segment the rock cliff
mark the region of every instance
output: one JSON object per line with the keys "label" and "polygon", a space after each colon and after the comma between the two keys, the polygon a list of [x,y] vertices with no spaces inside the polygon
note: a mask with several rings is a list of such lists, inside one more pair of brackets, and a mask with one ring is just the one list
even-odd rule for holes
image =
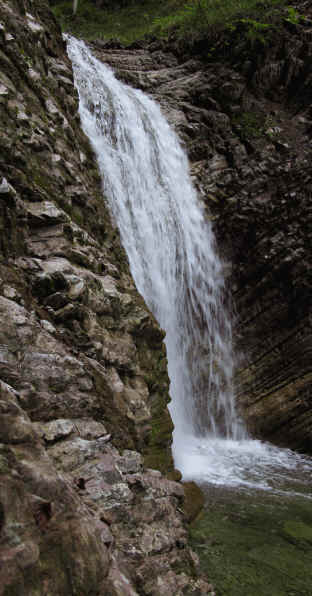
{"label": "rock cliff", "polygon": [[184,522],[182,485],[161,475],[160,470],[174,477],[170,448],[172,425],[168,412],[168,381],[163,334],[134,287],[118,232],[109,217],[92,151],[81,130],[71,68],[58,25],[44,0],[1,0],[0,5],[0,405],[0,594],[41,596],[166,594],[201,594],[211,592],[211,587],[196,576],[197,557],[187,548]]}
{"label": "rock cliff", "polygon": [[266,38],[250,41],[250,24],[241,22],[236,30],[198,41],[192,45],[175,41],[138,44],[126,49],[110,43],[97,42],[93,44],[98,57],[111,64],[121,79],[153,95],[160,103],[169,120],[176,129],[189,154],[193,178],[207,210],[207,216],[213,218],[235,316],[235,342],[238,361],[236,379],[238,405],[252,435],[282,445],[309,452],[312,448],[311,370],[312,352],[310,309],[311,305],[312,188],[311,165],[312,122],[311,99],[312,16],[309,2],[298,2],[296,7],[305,18],[295,23],[289,21],[286,10],[283,19],[268,32]]}
{"label": "rock cliff", "polygon": [[[182,486],[175,480],[170,450],[172,424],[166,407],[169,397],[163,334],[134,287],[118,233],[109,216],[94,158],[80,125],[70,63],[59,30],[44,0],[0,0],[0,409],[0,595],[69,595],[202,594],[212,592],[212,587],[196,576],[197,558],[187,547]],[[251,46],[243,28],[212,40],[201,40],[192,46],[154,41],[127,49],[101,42],[92,45],[98,57],[113,65],[120,78],[151,93],[159,102],[187,148],[196,185],[214,223],[236,312],[235,340],[239,359],[237,375],[238,401],[249,428],[257,436],[311,452],[311,330],[309,324],[311,289],[311,82],[312,26],[309,3],[301,2],[307,19],[296,24],[286,20],[264,46],[260,39]]]}

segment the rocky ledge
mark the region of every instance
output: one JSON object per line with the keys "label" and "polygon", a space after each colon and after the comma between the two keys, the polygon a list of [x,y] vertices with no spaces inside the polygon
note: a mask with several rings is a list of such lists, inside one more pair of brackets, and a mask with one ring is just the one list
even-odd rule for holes
{"label": "rocky ledge", "polygon": [[167,408],[168,398],[167,362],[162,333],[134,286],[116,228],[111,222],[92,151],[80,128],[77,97],[73,84],[72,72],[59,29],[44,0],[0,0],[0,412],[0,594],[5,596],[132,595],[207,594],[213,587],[197,577],[197,558],[187,547],[182,485],[175,481],[170,448],[172,425]]}
{"label": "rocky ledge", "polygon": [[312,182],[311,171],[312,122],[311,99],[312,12],[309,1],[296,2],[296,11],[305,17],[292,24],[285,9],[285,18],[268,31],[265,38],[251,40],[248,22],[241,22],[235,30],[190,44],[173,40],[166,42],[152,41],[123,48],[116,43],[94,42],[93,47],[97,57],[110,64],[122,80],[149,93],[160,103],[165,114],[178,133],[188,152],[193,178],[209,217],[213,219],[235,317],[234,337],[238,362],[236,380],[238,405],[252,435],[283,445],[312,453],[312,416],[311,399],[312,361],[311,310]]}

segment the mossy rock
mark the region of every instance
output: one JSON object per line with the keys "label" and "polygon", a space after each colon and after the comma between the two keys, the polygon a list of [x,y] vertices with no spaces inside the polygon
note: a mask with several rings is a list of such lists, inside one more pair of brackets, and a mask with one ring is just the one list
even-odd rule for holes
{"label": "mossy rock", "polygon": [[308,543],[312,544],[312,526],[305,523],[301,521],[290,520],[285,522],[283,528],[287,539],[290,539],[292,541],[300,543]]}
{"label": "mossy rock", "polygon": [[158,406],[151,408],[152,416],[151,423],[151,431],[148,443],[144,450],[144,463],[145,467],[159,470],[166,475],[173,473],[173,460],[171,451],[171,447],[173,426],[171,419],[164,400],[160,398],[158,401]]}
{"label": "mossy rock", "polygon": [[183,484],[185,495],[184,506],[183,508],[187,521],[190,522],[194,521],[201,511],[204,505],[205,500],[204,495],[200,488],[196,483],[192,482],[185,482]]}
{"label": "mossy rock", "polygon": [[266,495],[258,491],[252,493],[204,486],[206,497],[205,507],[190,527],[190,538],[192,547],[200,558],[201,568],[216,587],[217,593],[223,596],[249,596],[253,594],[260,596],[310,596],[312,579],[311,562],[312,515],[310,501],[299,498],[280,495]]}

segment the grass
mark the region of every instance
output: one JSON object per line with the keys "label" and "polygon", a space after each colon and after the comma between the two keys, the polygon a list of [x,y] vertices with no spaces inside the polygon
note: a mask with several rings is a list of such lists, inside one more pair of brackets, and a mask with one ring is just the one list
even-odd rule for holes
{"label": "grass", "polygon": [[[132,3],[124,8],[106,9],[98,9],[91,0],[79,0],[77,15],[72,17],[72,0],[64,0],[53,8],[55,14],[62,26],[63,30],[86,39],[107,39],[118,38],[121,42],[128,44],[147,35],[154,35],[161,38],[166,38],[173,30],[178,37],[197,37],[214,30],[234,29],[239,25],[243,25],[250,39],[263,39],[266,33],[276,18],[280,19],[281,9],[285,8],[287,4],[286,0],[158,0],[148,0],[138,3]],[[284,16],[289,18],[289,14],[286,9]]]}
{"label": "grass", "polygon": [[79,0],[77,13],[74,18],[72,14],[72,1],[65,0],[53,7],[53,11],[56,17],[61,24],[63,30],[88,40],[97,39],[101,39],[105,40],[117,38],[123,43],[128,44],[136,40],[141,39],[146,35],[152,34],[155,28],[155,23],[157,19],[165,19],[171,14],[176,14],[183,4],[183,0],[160,0],[156,2],[153,0],[145,0],[144,2],[132,4],[123,8],[111,9],[99,9],[89,0]]}

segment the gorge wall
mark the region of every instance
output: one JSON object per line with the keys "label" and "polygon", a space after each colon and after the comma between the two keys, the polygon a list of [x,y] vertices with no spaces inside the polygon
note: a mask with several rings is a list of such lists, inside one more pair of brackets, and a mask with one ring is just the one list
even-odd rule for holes
{"label": "gorge wall", "polygon": [[[73,86],[72,71],[59,30],[44,0],[0,0],[0,409],[0,595],[159,595],[211,593],[212,587],[197,576],[197,557],[188,549],[183,511],[183,487],[175,479],[170,450],[172,425],[166,406],[168,402],[168,377],[162,333],[134,287],[119,236],[107,210],[94,158],[79,123],[77,96]],[[233,291],[236,313],[236,349],[241,356],[237,377],[239,404],[253,434],[311,452],[311,338],[309,319],[311,288],[311,85],[312,21],[299,24],[285,22],[278,35],[265,47],[260,42],[252,48],[239,30],[228,40],[200,41],[194,46],[152,41],[125,50],[115,43],[93,43],[97,57],[113,65],[122,79],[151,93],[159,101],[188,150],[194,178],[214,224],[225,265],[229,288]],[[309,18],[309,3],[301,3]]]}
{"label": "gorge wall", "polygon": [[235,323],[235,340],[238,363],[236,378],[238,405],[252,435],[282,445],[309,452],[312,448],[311,387],[312,374],[311,307],[312,185],[311,167],[312,121],[312,79],[311,75],[312,35],[311,8],[309,2],[298,2],[295,7],[305,16],[304,20],[292,24],[286,17],[263,39],[250,40],[248,24],[241,22],[236,30],[191,44],[179,41],[138,43],[126,50],[115,43],[94,42],[93,46],[99,58],[111,64],[121,79],[149,93],[159,101],[169,120],[178,132],[189,154],[193,178],[207,210],[207,216],[213,218],[219,249],[224,260],[229,292],[233,296]]}
{"label": "gorge wall", "polygon": [[197,558],[188,548],[184,522],[182,485],[161,475],[160,469],[175,478],[170,450],[172,425],[166,406],[169,398],[166,356],[162,333],[134,286],[116,228],[108,213],[92,151],[80,127],[77,95],[60,30],[44,0],[5,0],[0,2],[0,379],[0,594],[39,596],[165,594],[208,594],[213,588],[197,576]]}

